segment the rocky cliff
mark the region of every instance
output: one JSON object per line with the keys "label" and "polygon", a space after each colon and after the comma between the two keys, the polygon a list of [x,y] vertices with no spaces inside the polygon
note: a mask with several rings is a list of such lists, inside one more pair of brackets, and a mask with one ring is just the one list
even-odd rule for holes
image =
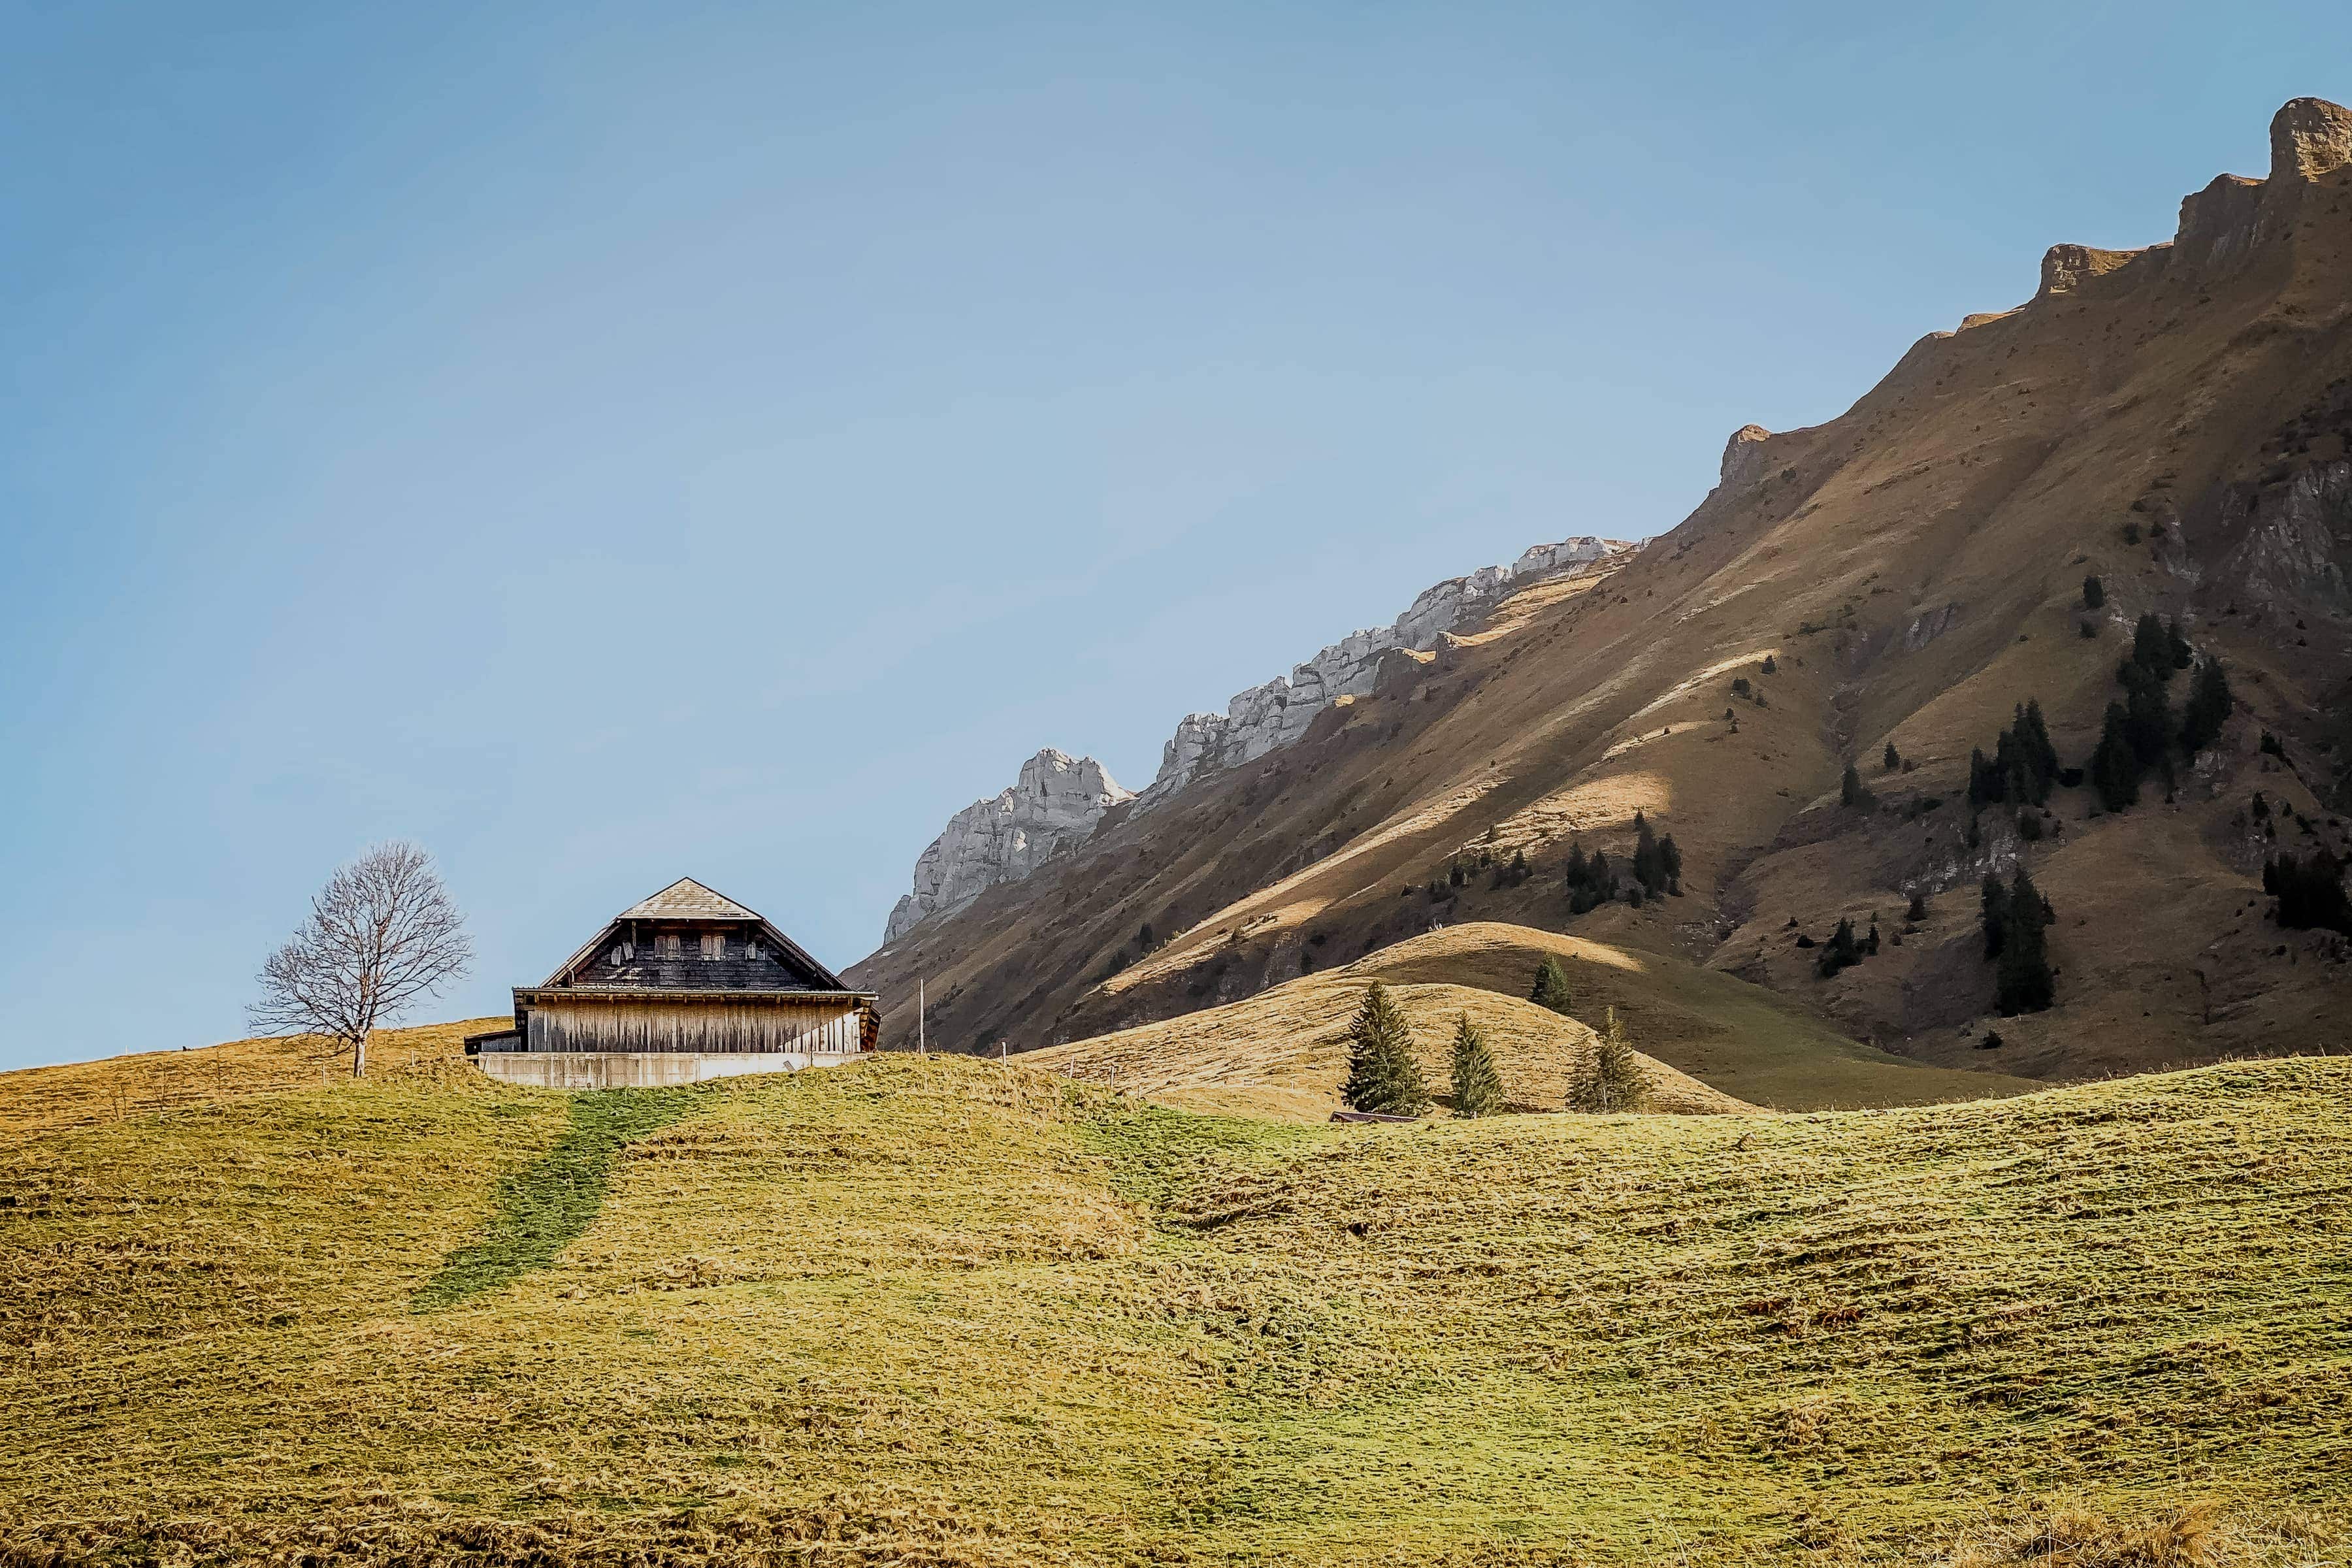
{"label": "rocky cliff", "polygon": [[1629,547],[1626,542],[1585,536],[1531,547],[1508,566],[1493,566],[1428,587],[1391,626],[1355,632],[1290,671],[1234,696],[1224,712],[1186,715],[1163,748],[1160,769],[1139,799],[1139,811],[1152,808],[1201,775],[1241,765],[1302,737],[1315,715],[1341,698],[1368,695],[1375,685],[1381,654],[1393,648],[1428,650],[1442,634],[1460,628],[1517,588],[1545,576],[1586,569]]}
{"label": "rocky cliff", "polygon": [[1064,847],[1090,835],[1107,810],[1135,797],[1114,781],[1099,762],[1046,748],[1023,763],[1015,785],[959,811],[917,860],[911,890],[893,907],[884,941],[895,941],[923,920],[963,908],[990,886],[1027,876],[1037,865]]}
{"label": "rocky cliff", "polygon": [[1188,714],[1164,746],[1160,771],[1140,798],[1117,785],[1098,761],[1045,749],[1024,764],[1016,785],[958,812],[917,860],[912,890],[898,900],[887,923],[883,942],[894,942],[925,919],[962,909],[988,887],[1026,877],[1045,859],[1088,837],[1109,809],[1132,799],[1140,812],[1160,805],[1197,777],[1241,764],[1300,738],[1316,714],[1341,698],[1371,692],[1381,654],[1393,648],[1427,649],[1442,634],[1460,628],[1514,590],[1544,577],[1584,570],[1627,547],[1623,542],[1586,536],[1530,547],[1514,563],[1445,580],[1423,592],[1391,626],[1355,632],[1283,676],[1234,696],[1224,714]]}

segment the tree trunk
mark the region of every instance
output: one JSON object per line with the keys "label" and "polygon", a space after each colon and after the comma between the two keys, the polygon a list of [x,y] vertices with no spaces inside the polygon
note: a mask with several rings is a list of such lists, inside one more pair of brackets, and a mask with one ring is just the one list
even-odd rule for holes
{"label": "tree trunk", "polygon": [[355,1079],[363,1079],[365,1070],[365,1059],[367,1037],[363,1030],[353,1042],[354,1069],[353,1075]]}

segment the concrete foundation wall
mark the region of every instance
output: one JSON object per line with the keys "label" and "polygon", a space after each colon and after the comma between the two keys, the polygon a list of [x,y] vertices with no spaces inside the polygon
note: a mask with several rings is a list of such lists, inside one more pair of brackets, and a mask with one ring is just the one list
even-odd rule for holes
{"label": "concrete foundation wall", "polygon": [[473,1058],[488,1075],[503,1082],[532,1087],[585,1090],[677,1085],[736,1075],[797,1070],[856,1060],[863,1053],[753,1052],[725,1053],[488,1051]]}

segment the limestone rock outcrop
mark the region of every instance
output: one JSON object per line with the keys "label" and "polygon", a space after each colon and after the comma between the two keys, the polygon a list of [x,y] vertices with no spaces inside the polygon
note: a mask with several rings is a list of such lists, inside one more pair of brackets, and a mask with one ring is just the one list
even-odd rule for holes
{"label": "limestone rock outcrop", "polygon": [[1343,697],[1363,696],[1375,689],[1382,654],[1393,648],[1428,649],[1442,637],[1537,578],[1587,569],[1628,546],[1622,542],[1584,536],[1531,547],[1508,566],[1491,566],[1426,588],[1389,626],[1356,631],[1289,672],[1234,695],[1224,712],[1187,714],[1164,747],[1161,765],[1152,783],[1138,799],[1137,811],[1147,811],[1171,796],[1196,777],[1246,763],[1301,738],[1317,714]]}
{"label": "limestone rock outcrop", "polygon": [[1090,835],[1108,810],[1135,797],[1118,785],[1098,761],[1047,748],[1023,763],[1015,785],[959,811],[917,860],[912,890],[898,900],[887,922],[885,942],[895,941],[923,920],[964,907],[992,885],[1025,877],[1043,860]]}
{"label": "limestone rock outcrop", "polygon": [[1377,687],[1384,654],[1398,648],[1423,650],[1516,590],[1543,577],[1583,571],[1629,547],[1622,542],[1582,536],[1531,547],[1514,562],[1444,581],[1421,593],[1391,626],[1355,632],[1290,672],[1234,696],[1224,713],[1187,715],[1163,747],[1162,763],[1151,785],[1139,796],[1118,786],[1097,761],[1047,749],[1024,763],[1016,785],[959,812],[917,861],[911,891],[898,900],[885,927],[886,947],[927,919],[964,908],[990,886],[1026,877],[1040,862],[1090,836],[1108,810],[1132,800],[1139,812],[1164,801],[1197,777],[1244,763],[1301,738],[1316,715],[1344,696],[1365,696]]}

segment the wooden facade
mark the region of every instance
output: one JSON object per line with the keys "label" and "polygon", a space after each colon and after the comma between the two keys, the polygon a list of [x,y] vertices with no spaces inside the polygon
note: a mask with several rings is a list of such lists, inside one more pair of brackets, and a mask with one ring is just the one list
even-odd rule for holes
{"label": "wooden facade", "polygon": [[[873,994],[854,992],[764,918],[687,879],[621,913],[539,986],[515,988],[514,1028],[470,1037],[466,1047],[492,1075],[528,1082],[622,1081],[607,1073],[555,1073],[520,1058],[599,1056],[673,1058],[661,1082],[763,1069],[754,1058],[768,1058],[778,1070],[843,1061],[877,1048],[878,1016]],[[708,1073],[676,1058],[711,1058]]]}

